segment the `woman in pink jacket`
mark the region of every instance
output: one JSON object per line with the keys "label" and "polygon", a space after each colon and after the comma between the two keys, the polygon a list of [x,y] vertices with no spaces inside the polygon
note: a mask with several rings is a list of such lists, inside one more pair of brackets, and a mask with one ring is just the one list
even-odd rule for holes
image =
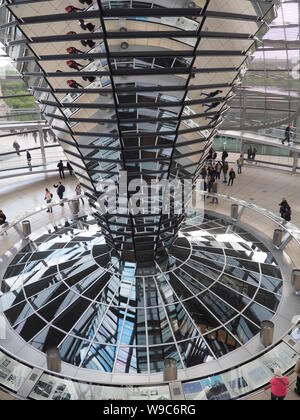
{"label": "woman in pink jacket", "polygon": [[271,380],[270,382],[271,386],[271,400],[284,400],[287,394],[288,384],[289,386],[289,381],[287,377],[283,376],[282,375],[281,370],[277,368],[274,372],[274,376]]}

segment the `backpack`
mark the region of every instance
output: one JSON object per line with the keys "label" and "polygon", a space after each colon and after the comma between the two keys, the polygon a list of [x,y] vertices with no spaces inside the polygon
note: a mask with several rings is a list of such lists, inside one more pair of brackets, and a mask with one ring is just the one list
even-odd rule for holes
{"label": "backpack", "polygon": [[65,187],[63,186],[61,186],[61,190],[64,194],[65,190]]}

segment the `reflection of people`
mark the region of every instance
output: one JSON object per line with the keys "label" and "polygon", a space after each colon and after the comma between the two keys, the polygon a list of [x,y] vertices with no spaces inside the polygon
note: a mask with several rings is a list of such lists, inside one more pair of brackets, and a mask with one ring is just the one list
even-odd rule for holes
{"label": "reflection of people", "polygon": [[15,149],[18,156],[20,156],[20,147],[19,143],[15,140],[13,144],[13,148]]}
{"label": "reflection of people", "polygon": [[27,150],[26,153],[27,162],[29,167],[29,170],[32,171],[32,169],[31,160],[32,160],[30,152]]}
{"label": "reflection of people", "polygon": [[70,176],[73,176],[73,169],[70,163],[68,161],[67,163],[67,168],[69,171]]}
{"label": "reflection of people", "polygon": [[284,145],[287,140],[289,145],[290,143],[290,139],[291,129],[291,125],[289,124],[286,129],[285,132],[285,137],[282,141],[282,145],[283,143]]}
{"label": "reflection of people", "polygon": [[72,69],[74,69],[80,71],[80,68],[82,68],[85,66],[81,64],[76,62],[77,61],[71,60],[69,60],[65,63]]}
{"label": "reflection of people", "polygon": [[84,11],[84,9],[78,8],[74,6],[70,5],[66,7],[65,8],[66,12],[69,13],[73,13],[80,12]]}
{"label": "reflection of people", "polygon": [[[82,194],[82,189],[80,184],[78,183],[75,189],[76,194],[77,196],[81,196]],[[81,197],[82,204],[84,205],[84,199]]]}
{"label": "reflection of people", "polygon": [[74,80],[67,80],[67,83],[70,88],[76,89],[83,88],[83,86]]}

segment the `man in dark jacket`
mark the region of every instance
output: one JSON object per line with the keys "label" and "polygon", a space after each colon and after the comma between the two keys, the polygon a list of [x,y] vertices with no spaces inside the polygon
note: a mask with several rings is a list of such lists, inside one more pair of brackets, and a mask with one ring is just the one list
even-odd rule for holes
{"label": "man in dark jacket", "polygon": [[[57,190],[57,194],[60,200],[63,200],[65,191],[65,187],[63,186],[61,182],[59,182],[58,185],[53,185]],[[62,206],[64,206],[63,202],[61,205]]]}
{"label": "man in dark jacket", "polygon": [[280,213],[281,217],[287,221],[290,221],[291,219],[291,208],[288,203],[286,199],[287,198],[282,198],[282,200],[280,204],[279,202],[280,209]]}
{"label": "man in dark jacket", "polygon": [[228,153],[225,149],[222,154],[222,166],[224,166],[225,162],[228,157]]}
{"label": "man in dark jacket", "polygon": [[58,164],[57,166],[59,171],[60,178],[63,179],[65,178],[64,171],[64,165],[62,161],[62,159]]}
{"label": "man in dark jacket", "polygon": [[233,183],[236,178],[236,174],[233,168],[232,167],[229,173],[229,179],[228,186],[233,186]]}

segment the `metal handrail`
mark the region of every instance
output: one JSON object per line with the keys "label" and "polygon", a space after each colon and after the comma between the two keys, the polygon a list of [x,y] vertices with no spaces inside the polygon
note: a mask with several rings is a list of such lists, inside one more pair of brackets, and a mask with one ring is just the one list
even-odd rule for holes
{"label": "metal handrail", "polygon": [[30,210],[26,212],[21,216],[23,217],[19,217],[11,222],[7,222],[1,227],[0,225],[0,235],[2,235],[6,233],[12,228],[13,228],[21,223],[22,221],[42,212],[46,211],[51,208],[61,206],[62,203],[68,203],[73,201],[77,201],[82,198],[83,198],[87,197],[83,194],[81,195],[77,195],[71,198],[52,202],[51,204],[42,204],[44,205],[38,207],[34,210]]}
{"label": "metal handrail", "polygon": [[272,212],[266,209],[251,203],[249,203],[243,200],[232,197],[227,195],[210,193],[203,191],[199,192],[203,196],[208,196],[217,198],[221,200],[224,200],[248,209],[255,211],[260,214],[264,216],[275,223],[295,240],[300,247],[300,228],[299,228],[291,223],[286,221],[279,216]]}

